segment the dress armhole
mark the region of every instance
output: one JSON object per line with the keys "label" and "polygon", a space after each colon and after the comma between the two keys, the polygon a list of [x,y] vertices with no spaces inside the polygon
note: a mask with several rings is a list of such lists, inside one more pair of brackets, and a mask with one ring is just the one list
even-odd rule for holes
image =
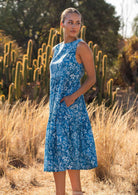
{"label": "dress armhole", "polygon": [[[80,42],[84,42],[82,39],[77,45],[76,47],[75,58],[78,63],[78,64],[82,64],[82,62],[80,63],[78,62],[76,56],[77,58],[77,49]],[[81,58],[80,57],[80,59],[81,59]]]}

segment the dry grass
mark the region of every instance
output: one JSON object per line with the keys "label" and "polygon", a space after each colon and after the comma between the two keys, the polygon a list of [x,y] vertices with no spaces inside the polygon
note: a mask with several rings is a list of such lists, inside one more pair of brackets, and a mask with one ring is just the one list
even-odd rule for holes
{"label": "dry grass", "polygon": [[[13,194],[46,194],[55,194],[55,188],[52,173],[43,173],[43,166],[45,133],[49,114],[49,104],[44,104],[44,98],[39,105],[32,103],[28,100],[24,102],[17,102],[12,108],[6,103],[0,107],[0,184],[1,188],[0,193]],[[137,142],[138,138],[138,128],[136,99],[132,106],[124,113],[124,109],[122,107],[118,107],[116,103],[112,109],[106,107],[104,102],[100,107],[94,102],[88,105],[88,112],[91,122],[96,145],[98,160],[98,167],[95,169],[87,171],[81,170],[82,189],[85,191],[85,194],[107,194],[135,194],[138,190],[137,188],[138,184],[137,178],[138,178],[137,166],[138,148]],[[67,176],[67,192],[71,195],[71,187]]]}

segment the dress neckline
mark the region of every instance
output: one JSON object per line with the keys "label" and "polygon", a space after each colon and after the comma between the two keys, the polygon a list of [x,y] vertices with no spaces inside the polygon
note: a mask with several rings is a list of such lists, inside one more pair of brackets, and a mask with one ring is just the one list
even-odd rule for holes
{"label": "dress neckline", "polygon": [[78,40],[79,40],[79,38],[75,40],[70,42],[64,43],[64,40],[63,43],[62,41],[63,45],[67,45],[73,43]]}

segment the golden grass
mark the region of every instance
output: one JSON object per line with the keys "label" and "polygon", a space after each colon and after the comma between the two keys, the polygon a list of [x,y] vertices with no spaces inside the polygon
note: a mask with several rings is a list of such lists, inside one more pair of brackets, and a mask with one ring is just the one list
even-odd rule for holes
{"label": "golden grass", "polygon": [[[28,100],[24,102],[17,102],[11,108],[6,101],[1,107],[0,110],[0,185],[3,189],[20,190],[26,190],[32,186],[39,186],[43,183],[44,186],[48,186],[45,182],[46,178],[48,183],[51,176],[48,172],[48,179],[45,175],[43,171],[44,145],[46,129],[49,113],[49,104],[44,104],[44,98],[38,105]],[[98,194],[98,187],[102,182],[103,188],[107,188],[106,181],[110,185],[114,186],[114,192],[127,194],[132,193],[130,194],[136,193],[138,182],[137,180],[138,176],[137,166],[138,148],[137,142],[138,138],[138,134],[137,107],[135,106],[136,100],[134,103],[125,113],[122,107],[118,107],[116,102],[112,109],[106,107],[104,102],[99,107],[94,101],[87,107],[95,140],[98,160],[98,168],[89,171],[92,179],[85,178],[85,175],[82,175],[82,180],[85,179],[84,185],[91,182],[95,182],[93,188],[94,194]],[[51,186],[52,186],[51,190],[55,187],[53,182]],[[41,166],[41,170],[37,167]],[[87,191],[91,191],[91,189],[87,189]]]}
{"label": "golden grass", "polygon": [[48,105],[43,106],[43,101],[38,105],[27,100],[28,101],[22,102],[16,102],[11,109],[10,104],[6,103],[3,105],[1,105],[0,114],[0,160],[4,160],[10,164],[18,164],[15,166],[27,166],[32,164],[34,159],[35,159],[42,141],[44,141],[46,126],[48,119]]}

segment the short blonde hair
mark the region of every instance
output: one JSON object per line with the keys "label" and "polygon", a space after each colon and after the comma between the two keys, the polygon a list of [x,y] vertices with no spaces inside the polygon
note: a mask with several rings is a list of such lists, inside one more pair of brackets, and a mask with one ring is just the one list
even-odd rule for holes
{"label": "short blonde hair", "polygon": [[61,21],[63,24],[68,13],[75,13],[81,16],[82,19],[82,17],[79,11],[76,9],[72,7],[66,9],[62,12],[61,17]]}

